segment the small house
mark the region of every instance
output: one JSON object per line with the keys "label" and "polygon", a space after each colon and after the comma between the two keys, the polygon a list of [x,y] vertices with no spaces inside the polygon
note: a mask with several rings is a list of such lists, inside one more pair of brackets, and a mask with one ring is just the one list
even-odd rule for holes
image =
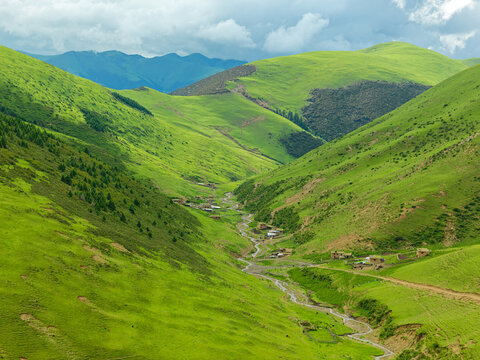
{"label": "small house", "polygon": [[344,252],[342,251],[332,251],[331,254],[331,258],[336,260],[338,259],[342,259],[344,255]]}
{"label": "small house", "polygon": [[425,248],[418,248],[416,253],[418,258],[427,256],[429,255],[431,251],[429,249]]}
{"label": "small house", "polygon": [[210,218],[216,220],[221,220],[221,217],[217,215],[211,215]]}
{"label": "small house", "polygon": [[269,225],[262,222],[261,222],[257,225],[257,229],[260,230],[271,230],[272,228],[273,227]]}
{"label": "small house", "polygon": [[385,261],[385,259],[379,256],[370,256],[368,260],[369,260],[370,264],[375,264],[373,265],[379,264],[383,264]]}
{"label": "small house", "polygon": [[280,251],[281,252],[286,255],[286,256],[294,254],[293,253],[293,249],[291,248],[284,248],[280,249]]}

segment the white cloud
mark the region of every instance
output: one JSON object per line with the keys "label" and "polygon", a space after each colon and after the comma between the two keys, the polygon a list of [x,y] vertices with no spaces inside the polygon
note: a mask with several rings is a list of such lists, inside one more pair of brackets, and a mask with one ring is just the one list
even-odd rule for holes
{"label": "white cloud", "polygon": [[404,9],[405,9],[406,2],[405,1],[407,0],[392,0],[393,3],[398,7],[403,10]]}
{"label": "white cloud", "polygon": [[442,50],[445,50],[452,54],[454,54],[457,48],[464,49],[467,41],[471,38],[475,36],[476,31],[470,31],[472,32],[457,34],[451,34],[441,35],[440,40],[442,44]]}
{"label": "white cloud", "polygon": [[329,20],[321,17],[320,14],[306,13],[298,23],[294,26],[286,28],[283,26],[269,33],[266,38],[264,45],[265,50],[272,53],[283,53],[296,52],[301,50],[324,28],[329,25]]}
{"label": "white cloud", "polygon": [[251,38],[251,34],[246,27],[237,24],[234,19],[228,19],[228,20],[220,22],[214,25],[205,26],[200,29],[197,35],[200,38],[205,39],[220,44],[239,46],[248,48],[252,48],[256,46]]}
{"label": "white cloud", "polygon": [[465,9],[471,9],[475,4],[475,0],[425,0],[422,6],[418,7],[408,15],[410,20],[417,23],[427,25],[435,25],[444,23],[451,19],[456,14]]}

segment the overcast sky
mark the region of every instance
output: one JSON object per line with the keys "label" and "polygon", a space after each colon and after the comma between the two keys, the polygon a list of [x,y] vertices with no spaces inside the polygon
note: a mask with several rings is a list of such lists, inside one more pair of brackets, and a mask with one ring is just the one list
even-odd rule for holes
{"label": "overcast sky", "polygon": [[14,49],[41,54],[54,54],[72,50],[117,50],[151,56],[175,52],[182,55],[199,52],[211,57],[231,58],[250,60],[317,50],[354,50],[367,47],[378,43],[396,40],[409,42],[438,51],[454,58],[480,57],[480,0],[0,0],[0,44]]}

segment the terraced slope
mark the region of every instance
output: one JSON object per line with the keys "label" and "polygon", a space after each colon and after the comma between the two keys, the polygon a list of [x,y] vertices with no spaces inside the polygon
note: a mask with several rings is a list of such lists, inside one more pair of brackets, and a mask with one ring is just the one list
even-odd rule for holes
{"label": "terraced slope", "polygon": [[288,230],[299,247],[298,254],[305,254],[335,248],[365,248],[391,249],[424,245],[449,246],[460,243],[473,243],[478,241],[480,184],[477,168],[479,153],[479,124],[480,106],[477,100],[480,94],[480,65],[459,73],[392,112],[339,139],[324,145],[292,163],[243,184],[236,192],[239,199],[246,202],[248,209],[257,213],[256,219],[271,222]]}
{"label": "terraced slope", "polygon": [[[294,158],[280,141],[285,136],[304,131],[281,117],[264,110],[238,96],[226,97],[225,101],[214,98],[192,99],[191,106],[182,102],[177,111],[175,100],[158,92],[158,100],[153,100],[152,105],[166,100],[173,105],[154,115],[146,108],[99,85],[72,75],[40,61],[6,48],[0,48],[0,107],[6,112],[17,115],[25,120],[74,138],[94,147],[90,148],[110,162],[120,158],[134,172],[151,179],[164,190],[174,194],[193,194],[199,191],[196,182],[224,183],[238,180],[275,167],[280,162],[286,163]],[[203,124],[201,119],[208,117],[208,122]],[[257,125],[256,120],[266,119]]]}
{"label": "terraced slope", "polygon": [[181,358],[210,359],[219,352],[229,359],[260,358],[315,359],[320,355],[327,359],[350,355],[360,359],[371,359],[377,350],[348,341],[332,344],[311,341],[302,331],[301,321],[317,324],[342,334],[350,331],[342,324],[326,316],[293,306],[266,282],[240,272],[240,263],[231,255],[243,252],[249,244],[234,232],[233,222],[213,220],[201,212],[189,211],[177,205],[146,181],[133,179],[129,171],[106,163],[84,151],[18,119],[0,114],[0,214],[2,264],[0,268],[0,333],[0,358],[9,359],[176,359]]}

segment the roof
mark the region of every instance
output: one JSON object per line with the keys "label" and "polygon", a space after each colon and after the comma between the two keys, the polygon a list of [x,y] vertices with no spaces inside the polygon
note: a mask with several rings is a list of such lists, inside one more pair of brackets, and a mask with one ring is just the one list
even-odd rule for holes
{"label": "roof", "polygon": [[418,248],[417,251],[426,252],[430,252],[430,250],[426,248]]}

